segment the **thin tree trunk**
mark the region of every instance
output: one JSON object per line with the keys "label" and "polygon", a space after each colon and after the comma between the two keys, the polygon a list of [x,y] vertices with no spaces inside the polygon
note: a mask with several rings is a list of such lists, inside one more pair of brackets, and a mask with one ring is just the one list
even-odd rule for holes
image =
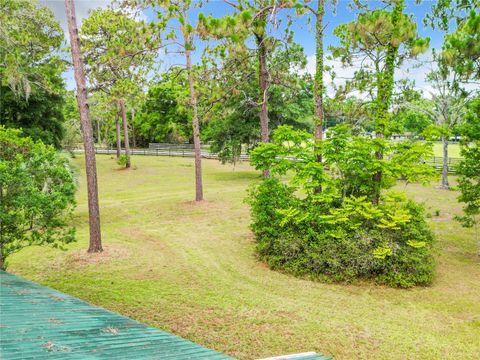
{"label": "thin tree trunk", "polygon": [[66,15],[68,23],[75,80],[77,89],[77,100],[79,109],[81,129],[83,137],[84,147],[88,198],[89,220],[90,240],[88,252],[102,252],[102,248],[100,222],[100,217],[95,153],[92,127],[87,99],[85,74],[81,52],[77,26],[76,21],[74,0],[65,0]]}
{"label": "thin tree trunk", "polygon": [[[315,149],[317,162],[322,163],[322,150],[321,145],[323,137],[323,132],[324,114],[323,101],[324,85],[323,81],[324,61],[323,38],[323,20],[325,11],[324,8],[324,0],[319,0],[316,16],[316,70],[314,80],[315,117]],[[316,190],[317,194],[322,191],[321,184]]]}
{"label": "thin tree trunk", "polygon": [[125,167],[130,169],[131,165],[130,152],[129,140],[128,127],[126,111],[125,104],[125,102],[122,98],[119,102],[120,109],[122,120],[124,136],[124,145],[125,149],[126,163]]}
{"label": "thin tree trunk", "polygon": [[447,135],[442,137],[443,149],[443,159],[442,176],[442,180],[441,187],[445,189],[449,189],[448,173],[449,169],[448,164],[448,139]]}
{"label": "thin tree trunk", "polygon": [[195,179],[196,201],[202,201],[203,199],[202,167],[201,160],[201,153],[200,132],[198,115],[197,100],[194,84],[194,79],[192,71],[192,67],[191,52],[190,48],[191,44],[190,35],[185,35],[185,39],[186,47],[185,45],[186,64],[188,76],[190,99],[190,103],[192,110],[192,121],[193,135],[195,159]]}
{"label": "thin tree trunk", "polygon": [[116,135],[116,157],[118,160],[121,156],[121,133],[119,120],[119,116],[118,112],[116,112],[115,117]]}
{"label": "thin tree trunk", "polygon": [[[380,140],[384,139],[384,133],[389,117],[389,110],[391,102],[394,84],[394,76],[396,61],[398,54],[398,46],[390,43],[387,49],[387,53],[385,59],[385,72],[378,74],[377,87],[376,107],[375,126],[376,138]],[[381,185],[383,174],[381,170],[373,174],[374,190],[373,198],[372,200],[373,204],[378,204],[380,200],[381,190],[382,186]],[[392,17],[393,30],[397,28],[404,6],[404,0],[395,0]],[[380,148],[375,153],[376,160],[383,161],[383,150],[379,144]]]}
{"label": "thin tree trunk", "polygon": [[[265,42],[265,38],[261,35],[256,35],[257,46],[258,50],[259,72],[259,85],[261,93],[261,107],[260,116],[261,138],[261,142],[269,142],[269,128],[268,105],[268,80],[267,57],[267,51]],[[263,177],[269,177],[270,173],[268,169],[263,170]]]}

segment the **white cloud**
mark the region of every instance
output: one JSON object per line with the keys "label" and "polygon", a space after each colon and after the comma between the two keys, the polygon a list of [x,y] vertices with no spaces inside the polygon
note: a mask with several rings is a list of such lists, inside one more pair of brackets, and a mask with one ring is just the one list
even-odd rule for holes
{"label": "white cloud", "polygon": [[[75,5],[77,21],[77,26],[80,27],[83,20],[88,17],[90,11],[97,8],[106,8],[111,2],[111,0],[76,0]],[[49,8],[53,11],[55,17],[60,24],[65,34],[65,37],[68,39],[69,34],[68,33],[67,23],[65,11],[65,4],[63,0],[39,0],[39,4],[40,4]]]}
{"label": "white cloud", "polygon": [[[112,4],[112,0],[75,0],[75,5],[78,29],[80,28],[84,18],[87,18],[92,10],[100,8],[104,9]],[[53,12],[56,19],[60,24],[68,41],[69,36],[65,12],[65,5],[64,0],[39,0],[39,4],[50,8]],[[138,20],[147,20],[147,18],[143,11],[136,11],[127,9],[122,10],[125,14],[133,17]]]}

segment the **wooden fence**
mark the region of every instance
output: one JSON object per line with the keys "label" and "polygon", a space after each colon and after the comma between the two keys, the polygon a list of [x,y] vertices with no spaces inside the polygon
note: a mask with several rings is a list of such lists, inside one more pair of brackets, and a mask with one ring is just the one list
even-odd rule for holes
{"label": "wooden fence", "polygon": [[[159,144],[150,144],[149,148],[136,148],[130,150],[132,155],[155,156],[186,157],[194,157],[194,151],[193,144],[170,144],[163,143]],[[210,147],[207,145],[202,145],[201,153],[202,158],[213,159],[218,159],[218,155],[210,151]],[[443,166],[443,157],[432,157],[426,161],[426,163],[435,167],[436,169],[441,170]],[[448,158],[449,173],[455,173],[457,166],[462,159],[460,158]],[[105,154],[116,155],[116,148],[103,148],[97,147],[95,150],[96,154]],[[242,154],[240,157],[240,161],[249,161],[249,154]],[[74,149],[74,151],[84,151],[81,149]]]}

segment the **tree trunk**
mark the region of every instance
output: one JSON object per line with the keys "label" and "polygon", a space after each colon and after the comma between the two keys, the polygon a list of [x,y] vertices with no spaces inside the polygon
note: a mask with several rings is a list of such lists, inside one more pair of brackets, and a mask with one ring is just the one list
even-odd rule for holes
{"label": "tree trunk", "polygon": [[134,125],[135,111],[135,110],[133,107],[131,110],[131,127],[132,137],[133,149],[137,148],[136,147],[136,141]]}
{"label": "tree trunk", "polygon": [[125,168],[131,168],[130,149],[129,142],[128,127],[125,103],[124,99],[120,99],[119,102],[120,109],[122,120],[124,136],[124,145],[125,149],[126,163]]}
{"label": "tree trunk", "polygon": [[116,157],[118,160],[121,156],[121,133],[119,120],[119,116],[118,112],[116,112],[115,117],[116,135]]}
{"label": "tree trunk", "polygon": [[[388,46],[385,61],[385,72],[378,74],[377,85],[375,125],[376,138],[380,140],[384,139],[384,133],[389,117],[389,110],[393,92],[396,61],[398,54],[398,46],[391,43]],[[380,199],[381,190],[382,186],[381,185],[383,174],[381,170],[373,174],[374,192],[372,202],[374,204],[378,204]],[[404,0],[395,0],[393,11],[392,20],[393,29],[396,30],[404,7]],[[378,144],[379,148],[375,153],[375,157],[380,161],[383,160],[383,152],[382,145]]]}
{"label": "tree trunk", "polygon": [[441,187],[444,189],[449,189],[448,173],[449,169],[448,164],[448,139],[447,135],[442,137],[443,151],[443,159],[442,176],[442,180]]}
{"label": "tree trunk", "polygon": [[193,135],[195,159],[195,179],[196,201],[198,202],[203,200],[202,166],[201,163],[201,151],[200,134],[197,103],[197,99],[194,84],[195,86],[192,70],[191,49],[190,51],[191,43],[190,36],[185,34],[185,39],[186,47],[185,45],[186,64],[188,76],[190,99],[190,104],[192,111],[192,121]]}
{"label": "tree trunk", "polygon": [[[323,137],[323,133],[324,113],[323,102],[324,84],[323,80],[324,62],[323,37],[323,20],[325,11],[324,8],[324,0],[319,0],[316,16],[316,68],[314,80],[315,119],[315,150],[317,162],[322,163],[322,150],[321,145]],[[322,192],[322,187],[320,186],[314,190],[318,193]]]}
{"label": "tree trunk", "polygon": [[[256,39],[258,51],[259,71],[259,85],[261,93],[261,106],[260,117],[261,137],[261,141],[266,143],[269,142],[269,129],[268,106],[268,80],[267,57],[267,51],[264,36],[256,34]],[[269,177],[270,173],[268,169],[263,170],[263,177]]]}
{"label": "tree trunk", "polygon": [[66,15],[68,23],[74,72],[77,90],[77,102],[79,107],[81,131],[83,136],[87,184],[88,199],[89,219],[90,240],[88,252],[102,252],[99,204],[95,153],[92,127],[87,99],[86,84],[84,67],[81,52],[77,26],[76,21],[74,0],[65,0]]}
{"label": "tree trunk", "polygon": [[323,38],[323,28],[324,6],[324,0],[318,0],[318,7],[316,17],[316,70],[314,80],[315,117],[315,137],[317,148],[317,161],[322,162],[322,155],[319,146],[323,137],[323,128],[324,116],[323,101],[324,85],[323,81],[324,61]]}

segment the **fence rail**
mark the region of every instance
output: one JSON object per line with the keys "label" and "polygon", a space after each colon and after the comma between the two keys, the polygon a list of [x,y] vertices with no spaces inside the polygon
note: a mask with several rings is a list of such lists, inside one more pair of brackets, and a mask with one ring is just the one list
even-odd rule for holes
{"label": "fence rail", "polygon": [[[140,148],[130,149],[131,155],[158,156],[183,157],[195,157],[193,144],[149,144],[154,146],[149,146],[149,148]],[[425,162],[439,170],[443,168],[443,157],[432,157]],[[202,158],[211,159],[218,159],[218,155],[211,152],[209,147],[207,144],[206,146],[202,146],[201,153]],[[448,160],[449,173],[456,173],[456,168],[462,159],[449,157]],[[96,154],[104,154],[115,155],[117,150],[114,148],[100,148],[98,147],[94,149]],[[241,154],[239,161],[249,161],[249,154]],[[83,149],[72,149],[76,152],[83,152]]]}

